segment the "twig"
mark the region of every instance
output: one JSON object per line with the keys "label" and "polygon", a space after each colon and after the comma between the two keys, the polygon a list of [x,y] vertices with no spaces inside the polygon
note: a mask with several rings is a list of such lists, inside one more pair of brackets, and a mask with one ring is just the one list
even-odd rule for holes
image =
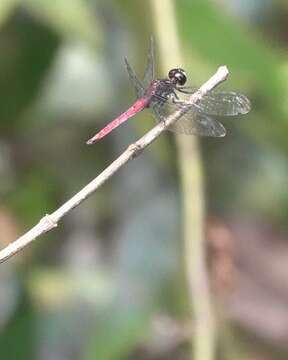
{"label": "twig", "polygon": [[[41,235],[49,231],[57,226],[60,219],[69,212],[81,203],[92,194],[124,165],[130,160],[134,158],[150,144],[168,127],[176,121],[189,110],[189,106],[178,110],[157,125],[136,142],[132,144],[112,163],[100,174],[81,190],[54,212],[43,217],[39,222],[39,223],[18,239],[0,251],[0,264],[14,255]],[[225,81],[229,73],[226,66],[221,66],[213,76],[195,93],[191,95],[187,104],[192,104],[198,101],[206,94],[222,82]]]}

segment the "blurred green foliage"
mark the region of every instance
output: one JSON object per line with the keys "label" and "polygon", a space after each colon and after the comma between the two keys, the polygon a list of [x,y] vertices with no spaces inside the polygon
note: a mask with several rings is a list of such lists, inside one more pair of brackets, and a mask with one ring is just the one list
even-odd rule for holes
{"label": "blurred green foliage", "polygon": [[[161,355],[153,356],[144,351],[152,317],[159,314],[168,314],[181,321],[187,312],[181,256],[181,241],[177,159],[171,134],[155,143],[138,159],[124,169],[92,198],[66,218],[61,231],[55,230],[43,239],[42,247],[34,247],[31,254],[7,265],[9,277],[0,278],[1,293],[8,295],[3,301],[0,342],[1,356],[6,359],[127,359],[140,351],[144,359],[164,359]],[[157,39],[153,29],[153,15],[148,3],[139,1],[29,0],[1,0],[0,5],[0,161],[0,238],[3,248],[7,242],[8,226],[21,234],[47,212],[52,211],[98,173],[128,145],[153,124],[148,111],[124,125],[95,147],[86,147],[85,141],[100,127],[134,101],[123,63],[123,57],[127,56],[141,74],[146,60],[146,51],[151,33]],[[288,206],[286,186],[288,171],[287,148],[287,30],[276,27],[279,16],[288,12],[287,2],[283,1],[271,2],[273,12],[261,13],[262,22],[232,12],[224,1],[201,1],[179,0],[174,2],[180,42],[185,58],[185,66],[196,85],[207,79],[219,64],[227,64],[232,75],[225,87],[234,88],[248,95],[252,99],[253,110],[247,117],[230,122],[224,121],[229,133],[224,140],[202,139],[203,161],[206,176],[207,210],[210,216],[241,219],[247,216],[286,225]],[[45,298],[45,290],[55,279],[55,268],[67,297],[58,303],[62,291],[57,287]],[[184,339],[175,345],[176,353],[166,354],[165,359],[179,359],[188,354]],[[51,277],[42,274],[41,266],[51,268]],[[73,279],[88,284],[75,290]],[[1,220],[5,213],[13,214],[10,223]],[[100,292],[90,291],[99,284]],[[106,292],[106,286],[114,291]]]}

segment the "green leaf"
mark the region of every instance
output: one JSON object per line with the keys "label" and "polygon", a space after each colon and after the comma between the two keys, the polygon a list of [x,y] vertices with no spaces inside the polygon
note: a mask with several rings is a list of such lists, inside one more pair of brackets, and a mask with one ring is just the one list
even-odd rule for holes
{"label": "green leaf", "polygon": [[180,0],[178,6],[180,18],[179,25],[184,38],[190,45],[192,49],[196,50],[211,63],[214,65],[226,64],[231,71],[239,72],[248,79],[256,81],[263,91],[271,93],[271,86],[273,90],[280,88],[277,74],[278,69],[277,56],[278,54],[269,49],[259,36],[246,24],[241,23],[240,20],[228,15],[221,6],[216,7],[210,0],[196,1]]}
{"label": "green leaf", "polygon": [[0,3],[0,28],[4,22],[5,23],[15,8],[18,2],[18,0],[1,0]]}
{"label": "green leaf", "polygon": [[239,88],[252,98],[252,112],[244,119],[248,119],[253,116],[253,122],[243,122],[245,129],[254,139],[263,142],[275,140],[275,144],[287,147],[286,135],[288,128],[287,119],[281,101],[284,88],[284,81],[280,71],[281,60],[280,53],[275,48],[271,48],[252,26],[231,15],[225,11],[225,7],[220,5],[216,6],[214,2],[207,0],[197,1],[179,0],[177,7],[180,32],[191,54],[191,58],[195,57],[199,63],[209,64],[215,67],[222,64],[227,65],[231,73],[231,77],[225,87],[233,83],[233,87]]}
{"label": "green leaf", "polygon": [[1,100],[0,115],[0,127],[1,131],[6,130],[10,131],[19,124],[20,116],[32,102],[37,94],[42,84],[43,79],[53,59],[59,43],[59,38],[48,28],[42,24],[27,16],[21,16],[15,15],[1,28],[0,45],[0,96]]}
{"label": "green leaf", "polygon": [[78,37],[95,43],[99,30],[96,24],[95,12],[87,2],[83,0],[59,0],[55,1],[39,0],[24,0],[24,4],[26,5],[27,9],[31,11],[34,15],[40,19],[42,19],[57,32],[62,36]]}
{"label": "green leaf", "polygon": [[18,308],[16,312],[7,325],[3,328],[1,328],[0,344],[1,350],[1,359],[33,359],[35,342],[35,329],[34,327],[36,318],[34,310],[29,302],[25,293],[22,298]]}
{"label": "green leaf", "polygon": [[97,329],[94,334],[89,343],[84,358],[86,360],[98,359],[105,360],[116,360],[124,358],[139,342],[144,337],[147,332],[148,327],[149,317],[147,310],[127,308],[124,310],[117,307],[114,312],[113,310],[99,321],[97,321]]}

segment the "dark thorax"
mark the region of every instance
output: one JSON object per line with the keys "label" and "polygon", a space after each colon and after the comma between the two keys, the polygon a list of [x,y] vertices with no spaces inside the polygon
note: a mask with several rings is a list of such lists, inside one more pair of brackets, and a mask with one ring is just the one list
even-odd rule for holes
{"label": "dark thorax", "polygon": [[149,104],[153,103],[153,101],[164,104],[169,98],[172,94],[175,94],[175,84],[174,84],[168,79],[160,79],[162,80],[157,80],[153,81],[152,86],[153,87],[151,100]]}

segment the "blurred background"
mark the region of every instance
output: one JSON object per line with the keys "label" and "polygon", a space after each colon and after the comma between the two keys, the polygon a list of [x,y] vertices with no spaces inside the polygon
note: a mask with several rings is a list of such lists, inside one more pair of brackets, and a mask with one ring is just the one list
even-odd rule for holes
{"label": "blurred background", "polygon": [[[288,44],[288,3],[284,0],[159,0],[163,13],[155,12],[153,1],[73,0],[0,0],[0,240],[2,249],[39,221],[42,216],[53,211],[97,175],[134,141],[155,124],[149,110],[141,113],[92,147],[84,143],[99,129],[131,104],[135,97],[127,76],[123,60],[126,55],[139,74],[143,74],[150,35],[154,35],[159,76],[166,76],[158,58],[172,59],[175,48],[167,42],[163,45],[168,51],[160,55],[158,27],[163,25],[167,6],[172,4],[177,31],[173,35],[181,52],[184,64],[173,64],[186,68],[190,84],[199,86],[213,74],[219,65],[226,64],[231,72],[229,80],[220,87],[245,93],[251,100],[254,109],[246,116],[223,120],[228,136],[220,139],[204,138],[200,140],[206,213],[204,223],[207,266],[213,301],[215,305],[217,342],[215,359],[281,360],[288,358],[288,231],[287,224],[288,202],[288,140],[288,63],[286,59]],[[192,359],[194,324],[191,316],[185,269],[182,221],[181,185],[176,144],[173,134],[166,133],[136,159],[123,168],[88,200],[65,217],[58,227],[0,266],[0,348],[2,359],[76,360],[145,359]]]}

